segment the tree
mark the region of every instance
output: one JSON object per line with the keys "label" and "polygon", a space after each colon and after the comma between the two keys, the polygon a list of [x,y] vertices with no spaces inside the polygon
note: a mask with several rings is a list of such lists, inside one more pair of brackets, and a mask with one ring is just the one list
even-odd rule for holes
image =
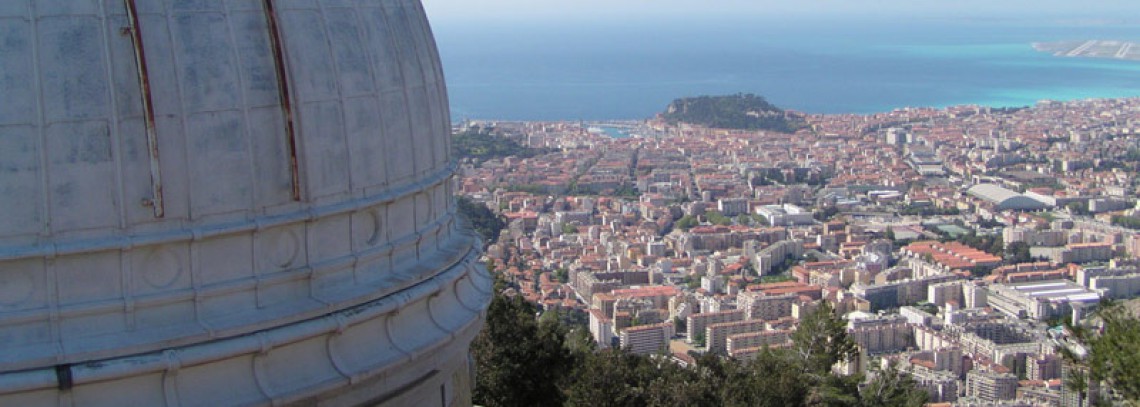
{"label": "tree", "polygon": [[[476,386],[473,399],[476,403],[491,406],[514,406],[549,405],[618,407],[627,406],[842,406],[853,407],[921,405],[926,393],[915,388],[913,380],[891,367],[883,371],[860,392],[861,375],[841,376],[830,373],[830,367],[836,362],[849,359],[855,353],[855,344],[847,337],[844,324],[826,301],[802,319],[790,349],[761,349],[750,362],[742,362],[707,353],[697,356],[696,366],[682,367],[662,355],[645,356],[631,354],[621,349],[595,350],[595,345],[584,327],[567,322],[567,313],[552,310],[535,319],[535,308],[521,298],[496,295],[487,313],[487,324],[471,348],[477,364]],[[693,340],[703,342],[703,333],[695,333]]]}
{"label": "tree", "polygon": [[813,216],[816,220],[823,221],[829,221],[835,216],[840,213],[839,208],[834,206],[827,206],[818,211],[814,212]]}
{"label": "tree", "polygon": [[566,406],[614,407],[623,406],[642,406],[646,404],[637,366],[640,361],[638,356],[620,350],[610,348],[590,355],[573,371],[571,383],[567,389]]}
{"label": "tree", "polygon": [[555,317],[553,323],[546,322],[539,324],[535,317],[535,308],[521,297],[507,297],[496,293],[488,309],[486,325],[473,342],[472,351],[477,368],[473,399],[475,403],[488,406],[517,406],[558,405],[563,403],[563,394],[560,388],[565,379],[566,374],[574,365],[573,357],[563,342],[563,334]]}
{"label": "tree", "polygon": [[846,360],[855,355],[857,350],[856,345],[852,339],[848,337],[846,330],[846,323],[835,315],[829,302],[821,301],[819,307],[801,319],[799,328],[792,334],[793,348],[803,363],[804,371],[821,376],[830,372],[831,366],[840,361]]}
{"label": "tree", "polygon": [[1013,242],[1005,249],[1004,256],[1006,261],[1011,264],[1015,264],[1031,262],[1032,258],[1029,245],[1024,242]]}
{"label": "tree", "polygon": [[1069,203],[1065,206],[1071,214],[1082,216],[1087,216],[1091,214],[1089,209],[1089,205],[1087,201],[1077,201]]}
{"label": "tree", "polygon": [[[781,350],[766,349],[760,351],[752,361],[742,365],[733,361],[721,361],[710,368],[707,380],[715,380],[723,384],[721,394],[722,405],[733,407],[752,406],[775,407],[803,405],[812,384],[802,374],[802,364],[793,353]],[[709,365],[703,358],[698,365],[705,366]]]}
{"label": "tree", "polygon": [[1089,369],[1092,380],[1103,381],[1120,396],[1133,403],[1140,403],[1140,320],[1121,304],[1103,301],[1095,315],[1101,320],[1102,328],[1099,332],[1081,329],[1074,329],[1075,335],[1088,345],[1088,358],[1083,362]]}
{"label": "tree", "polygon": [[656,357],[642,357],[638,368],[645,373],[639,374],[645,381],[642,385],[646,390],[645,402],[648,407],[699,406],[715,406],[720,404],[717,392],[719,388],[718,383],[708,380],[702,380],[696,370],[685,368],[664,358]]}
{"label": "tree", "polygon": [[1003,237],[1000,235],[977,235],[974,231],[970,231],[970,233],[958,236],[954,240],[976,249],[995,255],[1001,255],[1004,247]]}
{"label": "tree", "polygon": [[491,159],[515,156],[522,158],[528,158],[553,152],[555,150],[530,148],[522,145],[511,139],[497,135],[494,128],[473,127],[465,131],[455,134],[452,139],[452,143],[455,154],[461,158],[468,158],[480,163]]}
{"label": "tree", "polygon": [[717,392],[718,386],[716,382],[702,378],[698,370],[684,368],[662,357],[634,355],[620,349],[608,349],[587,355],[573,374],[573,379],[567,389],[567,406],[638,406],[661,407],[684,406],[715,406],[720,404]]}
{"label": "tree", "polygon": [[771,130],[791,134],[807,125],[800,115],[786,112],[769,103],[762,97],[751,94],[737,94],[724,96],[704,96],[676,99],[668,107],[662,117],[671,123],[683,122],[715,128]]}
{"label": "tree", "polygon": [[693,217],[689,215],[685,215],[675,222],[675,227],[681,230],[686,231],[699,224],[699,221]]}
{"label": "tree", "polygon": [[694,334],[694,338],[692,338],[692,341],[698,345],[700,347],[704,347],[706,343],[705,333],[703,331],[699,331],[695,333]]}
{"label": "tree", "polygon": [[593,340],[587,327],[578,327],[569,331],[565,337],[565,342],[566,347],[571,353],[575,357],[575,361],[579,361],[583,359],[583,355],[587,355],[593,353],[596,349],[597,344]]}
{"label": "tree", "polygon": [[1131,216],[1116,215],[1111,217],[1111,223],[1115,225],[1130,229],[1140,229],[1140,218]]}
{"label": "tree", "polygon": [[732,224],[732,220],[721,213],[717,211],[710,211],[705,214],[706,219],[711,223],[717,225],[727,226]]}
{"label": "tree", "polygon": [[846,376],[832,375],[827,375],[822,377],[821,381],[813,386],[808,392],[804,405],[811,406],[844,407],[842,406],[855,407],[859,407],[861,402],[858,386],[862,379],[861,375]]}
{"label": "tree", "polygon": [[474,202],[469,198],[461,196],[457,198],[457,209],[459,214],[467,219],[471,222],[474,229],[483,239],[486,245],[492,244],[499,236],[502,229],[506,227],[506,222],[483,204]]}
{"label": "tree", "polygon": [[559,282],[564,283],[569,283],[569,271],[565,268],[559,268],[554,271],[554,276]]}
{"label": "tree", "polygon": [[869,407],[875,406],[892,407],[920,407],[928,401],[928,394],[923,390],[918,388],[915,382],[909,375],[899,371],[894,363],[890,363],[887,367],[876,373],[875,377],[867,385],[861,393],[862,405]]}

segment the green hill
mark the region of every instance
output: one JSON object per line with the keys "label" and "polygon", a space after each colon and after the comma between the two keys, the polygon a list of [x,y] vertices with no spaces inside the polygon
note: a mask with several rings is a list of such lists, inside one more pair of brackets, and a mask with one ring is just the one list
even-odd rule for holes
{"label": "green hill", "polygon": [[662,117],[670,123],[681,122],[713,128],[756,130],[766,130],[791,133],[805,126],[803,118],[798,115],[788,113],[766,101],[763,97],[752,94],[738,94],[723,96],[702,96],[677,99],[670,104]]}
{"label": "green hill", "polygon": [[528,158],[552,152],[554,150],[542,148],[532,148],[521,145],[515,141],[495,134],[495,129],[490,127],[485,128],[473,127],[465,131],[453,135],[453,147],[457,156],[461,158],[470,158],[480,163],[492,159],[514,156],[521,158]]}

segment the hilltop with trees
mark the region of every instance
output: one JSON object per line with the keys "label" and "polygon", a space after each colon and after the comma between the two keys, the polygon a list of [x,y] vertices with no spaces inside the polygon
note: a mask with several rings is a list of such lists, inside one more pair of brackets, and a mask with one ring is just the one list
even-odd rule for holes
{"label": "hilltop with trees", "polygon": [[715,128],[751,130],[764,130],[791,133],[805,127],[805,121],[798,115],[787,112],[771,104],[762,97],[752,94],[737,94],[724,96],[703,96],[682,98],[674,100],[661,117],[671,124],[681,122]]}
{"label": "hilltop with trees", "polygon": [[548,149],[533,148],[524,146],[513,140],[496,134],[495,129],[491,127],[482,127],[474,126],[453,136],[453,149],[457,157],[471,159],[478,163],[484,162],[491,159],[508,157],[513,156],[521,158],[528,158],[544,154],[551,153]]}

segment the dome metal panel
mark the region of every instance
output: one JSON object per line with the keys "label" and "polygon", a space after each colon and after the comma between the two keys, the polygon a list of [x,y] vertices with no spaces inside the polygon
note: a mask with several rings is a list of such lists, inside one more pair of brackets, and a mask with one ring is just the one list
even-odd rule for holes
{"label": "dome metal panel", "polygon": [[[456,223],[451,191],[455,168],[451,157],[446,93],[437,50],[418,0],[320,1],[282,0],[15,0],[0,2],[0,209],[0,338],[9,350],[0,356],[0,403],[58,405],[64,390],[82,405],[283,404],[324,400],[334,406],[381,400],[463,403],[468,395],[421,391],[428,388],[469,389],[466,350],[481,321],[471,304],[487,304],[486,290],[457,292],[455,280],[486,289],[491,281],[477,264],[473,234]],[[421,335],[403,328],[432,320],[433,314],[449,331]],[[323,368],[293,373],[280,368],[299,359]],[[337,355],[368,355],[348,364]]]}

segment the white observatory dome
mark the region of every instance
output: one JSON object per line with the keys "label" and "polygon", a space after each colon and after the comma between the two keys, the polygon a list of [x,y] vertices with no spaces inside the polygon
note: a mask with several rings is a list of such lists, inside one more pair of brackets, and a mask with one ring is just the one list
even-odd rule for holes
{"label": "white observatory dome", "polygon": [[468,351],[490,297],[490,278],[478,264],[476,238],[456,221],[452,192],[454,173],[446,92],[435,43],[419,0],[2,0],[0,4],[0,340],[0,406],[470,405],[471,378]]}

